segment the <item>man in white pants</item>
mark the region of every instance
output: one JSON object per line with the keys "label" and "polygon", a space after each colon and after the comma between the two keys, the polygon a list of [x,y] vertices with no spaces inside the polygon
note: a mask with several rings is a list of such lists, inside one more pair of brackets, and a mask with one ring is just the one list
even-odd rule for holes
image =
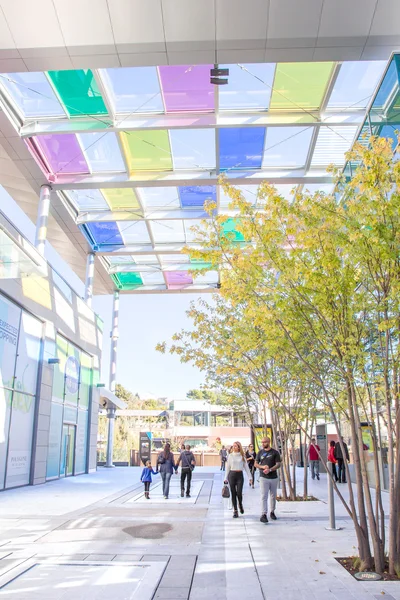
{"label": "man in white pants", "polygon": [[259,469],[260,477],[259,481],[260,485],[261,494],[262,514],[260,520],[263,523],[268,523],[267,512],[268,514],[268,495],[270,498],[270,517],[273,521],[277,519],[275,513],[278,482],[278,477],[277,470],[280,468],[281,460],[279,452],[271,447],[270,438],[266,437],[261,440],[262,449],[258,452],[255,463],[255,467]]}

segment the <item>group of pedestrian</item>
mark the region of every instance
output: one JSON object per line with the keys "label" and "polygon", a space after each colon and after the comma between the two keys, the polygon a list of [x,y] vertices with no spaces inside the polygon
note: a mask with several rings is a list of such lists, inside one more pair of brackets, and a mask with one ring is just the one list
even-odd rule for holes
{"label": "group of pedestrian", "polygon": [[145,499],[150,499],[150,487],[152,480],[152,475],[160,474],[162,481],[162,489],[164,498],[168,499],[169,496],[170,482],[173,473],[177,474],[180,463],[181,465],[181,477],[180,481],[181,487],[181,497],[185,497],[185,484],[186,486],[186,497],[190,498],[192,474],[196,464],[195,456],[191,450],[190,445],[181,445],[180,455],[176,463],[171,449],[170,444],[166,443],[163,450],[158,456],[156,466],[156,471],[152,469],[151,461],[147,461],[141,475],[141,480],[144,484],[145,494]]}
{"label": "group of pedestrian", "polygon": [[262,513],[260,519],[261,522],[268,523],[268,499],[270,504],[269,509],[270,518],[275,521],[277,517],[275,513],[278,482],[278,470],[281,464],[281,460],[279,452],[271,447],[271,441],[269,437],[264,437],[261,442],[262,447],[256,455],[253,445],[250,445],[245,453],[240,442],[234,442],[231,452],[227,455],[226,474],[225,484],[229,484],[232,499],[233,511],[233,518],[239,518],[239,513],[244,514],[243,497],[244,471],[249,479],[249,485],[254,488],[254,477],[257,469],[260,475],[260,481]]}
{"label": "group of pedestrian", "polygon": [[[336,442],[331,439],[328,451],[327,460],[331,467],[333,476],[336,482],[341,483],[346,483],[346,462],[349,462],[350,458],[347,444],[342,440]],[[310,464],[311,475],[312,479],[320,479],[319,471],[320,457],[320,448],[313,436],[308,452],[308,456]],[[342,445],[344,450],[344,454],[343,456]]]}

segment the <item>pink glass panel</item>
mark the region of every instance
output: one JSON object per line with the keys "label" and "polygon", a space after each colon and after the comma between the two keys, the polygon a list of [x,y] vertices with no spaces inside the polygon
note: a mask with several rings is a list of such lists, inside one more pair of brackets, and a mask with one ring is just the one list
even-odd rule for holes
{"label": "pink glass panel", "polygon": [[35,141],[39,149],[43,154],[52,171],[55,175],[62,174],[89,173],[89,169],[75,134],[53,134],[49,135],[44,135],[35,137]]}
{"label": "pink glass panel", "polygon": [[166,271],[165,276],[166,280],[168,289],[179,289],[193,283],[193,278],[185,271]]}
{"label": "pink glass panel", "polygon": [[210,70],[213,65],[185,66],[161,66],[159,69],[161,84],[166,110],[166,112],[177,112],[196,111],[201,112],[212,111],[214,108],[214,86],[210,84]]}

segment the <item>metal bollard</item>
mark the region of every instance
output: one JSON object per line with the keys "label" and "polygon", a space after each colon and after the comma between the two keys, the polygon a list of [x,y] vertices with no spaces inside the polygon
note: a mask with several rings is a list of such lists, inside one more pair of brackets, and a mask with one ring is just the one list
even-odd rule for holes
{"label": "metal bollard", "polygon": [[338,531],[344,528],[339,527],[339,528],[336,527],[335,514],[334,490],[332,481],[333,469],[333,464],[328,462],[327,466],[328,466],[329,473],[327,473],[328,491],[328,497],[329,519],[329,526],[324,529],[329,530]]}

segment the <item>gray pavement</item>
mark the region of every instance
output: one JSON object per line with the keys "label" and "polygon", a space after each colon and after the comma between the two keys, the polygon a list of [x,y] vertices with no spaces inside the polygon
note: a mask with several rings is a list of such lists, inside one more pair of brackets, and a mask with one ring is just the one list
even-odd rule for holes
{"label": "gray pavement", "polygon": [[[222,473],[214,468],[195,468],[192,498],[180,499],[178,477],[172,479],[170,498],[163,500],[158,477],[154,478],[150,500],[144,500],[139,468],[102,469],[93,474],[51,482],[41,486],[7,491],[0,494],[0,598],[55,600],[146,599],[191,600],[306,600],[369,600],[384,597],[388,600],[400,600],[400,583],[356,582],[334,559],[356,553],[356,542],[351,522],[341,504],[336,500],[336,513],[341,531],[328,531],[327,488],[326,476],[310,484],[310,492],[321,501],[306,503],[279,503],[277,510],[278,522],[259,523],[259,490],[245,485],[244,516],[234,520],[227,501],[221,498]],[[302,470],[298,469],[299,489],[301,489]],[[343,494],[347,497],[347,487],[342,485]]]}

